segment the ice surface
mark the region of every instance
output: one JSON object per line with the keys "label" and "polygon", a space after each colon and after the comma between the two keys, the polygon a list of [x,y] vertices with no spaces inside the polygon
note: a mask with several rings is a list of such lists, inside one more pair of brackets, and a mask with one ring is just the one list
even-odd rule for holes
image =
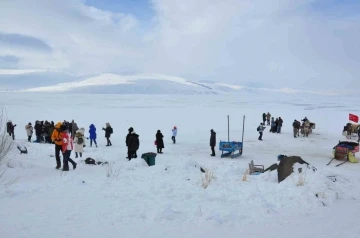
{"label": "ice surface", "polygon": [[[246,92],[233,96],[83,95],[20,93],[0,94],[1,105],[6,108],[8,118],[18,125],[15,132],[16,142],[26,146],[30,154],[21,155],[15,147],[2,167],[7,168],[5,179],[19,178],[16,183],[8,187],[2,186],[0,192],[0,237],[204,237],[208,238],[223,237],[358,237],[359,229],[357,225],[360,193],[359,164],[345,164],[336,168],[337,160],[326,167],[331,158],[333,146],[341,139],[342,126],[347,122],[349,112],[359,114],[357,101],[335,97],[307,96],[288,96],[280,94],[255,94]],[[80,127],[88,128],[92,123],[97,126],[99,148],[85,148],[84,158],[91,157],[97,160],[109,161],[113,171],[120,171],[118,176],[108,176],[109,166],[91,166],[79,163],[78,168],[65,173],[55,170],[54,149],[52,145],[26,143],[25,125],[36,120],[64,121],[74,119]],[[276,172],[253,176],[244,176],[251,160],[266,167],[274,163],[278,154],[298,155],[318,169],[314,171],[304,166],[295,166],[295,173],[278,185]],[[154,143],[156,131],[161,129],[165,137],[164,154],[156,156],[156,166],[148,167],[140,157],[130,162],[126,160],[125,135],[131,125],[140,136],[140,149],[138,155],[150,151],[155,152]],[[217,132],[217,142],[227,139],[227,115],[230,115],[230,140],[240,141],[242,130],[242,117],[246,114],[244,149],[244,155],[235,159],[220,158],[220,151],[216,157],[210,157],[210,128]],[[281,116],[284,120],[283,134],[270,134],[267,127],[262,142],[257,140],[258,134],[255,130],[262,118],[262,112],[269,112],[275,117]],[[300,120],[306,116],[316,124],[316,128],[309,138],[293,138],[291,125],[294,119]],[[202,188],[200,167],[214,173],[215,178],[206,189]],[[111,147],[105,147],[106,142],[102,128],[109,121],[114,129]],[[171,128],[178,126],[177,144],[171,144]],[[303,172],[299,175],[297,167],[302,167]],[[299,186],[299,181],[303,181],[303,186]]]}

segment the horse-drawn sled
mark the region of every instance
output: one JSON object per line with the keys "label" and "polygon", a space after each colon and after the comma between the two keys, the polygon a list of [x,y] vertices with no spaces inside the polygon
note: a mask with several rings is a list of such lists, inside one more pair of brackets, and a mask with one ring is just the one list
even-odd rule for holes
{"label": "horse-drawn sled", "polygon": [[329,164],[335,159],[343,162],[340,163],[335,166],[337,167],[347,162],[356,163],[359,161],[355,158],[355,153],[359,152],[359,143],[354,142],[350,141],[339,141],[339,142],[333,149],[333,156],[334,156],[327,165],[331,165]]}

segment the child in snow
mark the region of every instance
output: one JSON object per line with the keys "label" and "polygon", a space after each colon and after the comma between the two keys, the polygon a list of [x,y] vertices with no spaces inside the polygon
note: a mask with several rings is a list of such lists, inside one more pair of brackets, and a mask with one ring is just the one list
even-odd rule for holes
{"label": "child in snow", "polygon": [[173,144],[177,143],[176,142],[177,131],[177,127],[175,125],[174,128],[172,130],[172,136]]}
{"label": "child in snow", "polygon": [[96,132],[96,128],[92,123],[89,128],[89,133],[90,137],[89,135],[90,141],[90,147],[92,147],[92,142],[94,142],[96,147],[97,147],[96,136],[97,138]]}
{"label": "child in snow", "polygon": [[25,126],[26,134],[27,132],[28,142],[31,142],[31,140],[33,132],[33,128],[31,122],[29,122],[28,125]]}
{"label": "child in snow", "polygon": [[69,128],[63,125],[61,129],[62,144],[63,162],[63,171],[69,171],[69,167],[68,162],[69,162],[73,165],[73,169],[75,170],[77,164],[70,158],[71,152],[73,149],[73,141],[69,133]]}
{"label": "child in snow", "polygon": [[164,147],[163,137],[164,137],[160,130],[158,130],[156,135],[156,139],[157,153],[161,154],[163,153],[162,150]]}
{"label": "child in snow", "polygon": [[75,158],[78,158],[79,154],[81,159],[84,151],[85,143],[85,135],[84,137],[85,130],[84,128],[80,128],[79,131],[78,129],[74,135],[74,144]]}
{"label": "child in snow", "polygon": [[110,124],[111,123],[106,123],[106,128],[103,128],[101,129],[105,131],[105,137],[107,140],[107,145],[105,146],[112,146],[112,144],[109,138],[110,138],[111,134],[113,133],[113,129]]}

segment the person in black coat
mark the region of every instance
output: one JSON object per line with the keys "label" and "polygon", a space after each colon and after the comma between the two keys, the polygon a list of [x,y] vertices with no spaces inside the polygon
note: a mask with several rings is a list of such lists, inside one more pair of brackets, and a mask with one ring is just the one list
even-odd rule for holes
{"label": "person in black coat", "polygon": [[37,120],[35,123],[34,130],[35,128],[36,140],[39,144],[41,140],[42,128],[40,121]]}
{"label": "person in black coat", "polygon": [[[129,145],[129,142],[131,134],[132,133],[134,129],[131,127],[128,129],[128,133],[126,137],[126,147],[130,146]],[[129,148],[128,150],[128,155],[129,153]],[[129,157],[126,158],[129,159]]]}
{"label": "person in black coat", "polygon": [[140,144],[139,139],[139,135],[136,134],[134,130],[133,129],[130,135],[129,134],[128,147],[128,158],[129,162],[132,158],[137,158],[137,157],[136,153],[139,148]]}
{"label": "person in black coat", "polygon": [[113,132],[113,130],[110,124],[111,123],[106,123],[106,128],[103,128],[101,129],[105,131],[105,137],[107,140],[107,145],[105,146],[112,146],[112,144],[110,140],[110,137]]}
{"label": "person in black coat", "polygon": [[157,153],[161,154],[163,153],[162,150],[164,147],[163,137],[164,137],[160,130],[158,130],[156,135],[156,139]]}
{"label": "person in black coat", "polygon": [[265,125],[266,119],[266,113],[263,113],[262,116],[264,126]]}
{"label": "person in black coat", "polygon": [[13,121],[8,121],[7,124],[7,132],[9,135],[10,136],[11,136],[13,140],[15,140],[14,129],[15,131],[16,123],[15,125],[11,122]]}
{"label": "person in black coat", "polygon": [[216,156],[215,152],[216,140],[216,134],[214,130],[212,128],[211,130],[210,145],[212,152],[211,156]]}

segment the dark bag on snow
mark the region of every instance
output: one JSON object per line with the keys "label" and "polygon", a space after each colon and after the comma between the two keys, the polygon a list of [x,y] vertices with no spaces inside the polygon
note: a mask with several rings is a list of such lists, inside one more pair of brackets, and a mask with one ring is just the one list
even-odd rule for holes
{"label": "dark bag on snow", "polygon": [[91,158],[87,158],[86,160],[85,158],[85,164],[95,165],[96,164],[95,160]]}

